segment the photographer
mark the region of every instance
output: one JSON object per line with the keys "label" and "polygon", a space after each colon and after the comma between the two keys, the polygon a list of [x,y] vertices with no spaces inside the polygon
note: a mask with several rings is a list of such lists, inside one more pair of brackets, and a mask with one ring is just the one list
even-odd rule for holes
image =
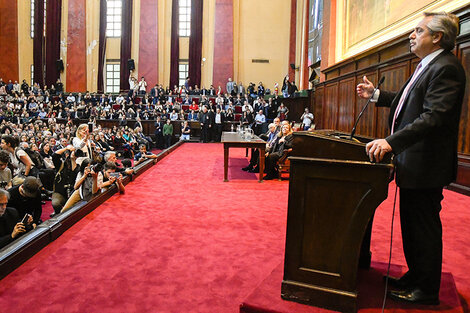
{"label": "photographer", "polygon": [[10,196],[8,192],[0,187],[0,248],[2,248],[20,236],[24,233],[36,227],[36,225],[32,223],[33,221],[32,216],[28,214],[23,217],[21,221],[17,210],[13,208],[7,206]]}
{"label": "photographer", "polygon": [[124,194],[125,188],[122,182],[123,177],[121,173],[116,172],[116,165],[112,162],[106,162],[103,171],[98,173],[98,187],[103,193],[110,187],[114,184],[116,184],[120,194]]}
{"label": "photographer", "polygon": [[134,160],[136,161],[134,165],[135,166],[143,162],[148,159],[154,159],[158,157],[150,151],[147,151],[146,146],[143,144],[139,146],[139,151],[135,156]]}
{"label": "photographer", "polygon": [[111,162],[115,164],[116,166],[116,171],[123,174],[124,175],[130,176],[131,175],[134,173],[134,169],[130,167],[122,167],[117,163],[116,152],[112,151],[109,151],[105,153],[104,158],[104,162]]}
{"label": "photographer", "polygon": [[22,217],[27,213],[32,215],[34,223],[39,224],[42,222],[41,219],[42,211],[41,196],[40,192],[41,186],[40,180],[35,177],[29,176],[24,179],[22,184],[11,188],[8,191],[10,195],[8,203],[8,206],[15,208],[18,212],[19,216]]}
{"label": "photographer", "polygon": [[52,156],[52,160],[57,171],[54,178],[54,185],[52,197],[52,206],[54,210],[53,215],[58,214],[72,194],[74,190],[74,184],[78,171],[77,163],[76,162],[75,149],[71,144],[65,147],[57,150]]}
{"label": "photographer", "polygon": [[81,163],[79,172],[77,175],[74,187],[75,190],[65,204],[61,211],[61,213],[66,211],[73,207],[75,204],[81,200],[88,201],[99,191],[97,181],[98,172],[100,171],[99,164],[91,165],[91,159],[85,158]]}

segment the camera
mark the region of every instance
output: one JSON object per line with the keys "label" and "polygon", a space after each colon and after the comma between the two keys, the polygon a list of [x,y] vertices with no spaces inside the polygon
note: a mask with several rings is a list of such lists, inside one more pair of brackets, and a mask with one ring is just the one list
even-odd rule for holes
{"label": "camera", "polygon": [[94,172],[97,173],[103,170],[103,165],[101,163],[97,163],[93,165],[89,168]]}
{"label": "camera", "polygon": [[6,189],[6,187],[8,184],[8,182],[4,181],[0,181],[0,188]]}
{"label": "camera", "polygon": [[113,172],[108,175],[111,177],[119,178],[120,173],[118,172]]}
{"label": "camera", "polygon": [[83,151],[79,149],[78,148],[75,152],[75,156],[78,158],[83,157],[84,155]]}

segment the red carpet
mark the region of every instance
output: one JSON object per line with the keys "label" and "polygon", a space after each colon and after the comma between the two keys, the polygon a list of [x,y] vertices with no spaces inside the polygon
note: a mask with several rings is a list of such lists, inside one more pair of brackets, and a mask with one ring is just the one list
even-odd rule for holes
{"label": "red carpet", "polygon": [[[254,291],[242,304],[240,308],[240,313],[334,313],[335,311],[305,305],[290,301],[285,301],[279,296],[281,292],[281,283],[283,275],[283,263],[280,263],[274,270]],[[374,313],[381,312],[384,292],[383,276],[387,271],[387,263],[382,263],[372,262],[371,270],[360,270],[358,280],[358,290],[359,294],[358,303],[358,313]],[[455,286],[453,278],[450,273],[443,273],[442,277],[440,295],[440,306],[416,306],[395,302],[387,300],[385,312],[390,313],[406,312],[411,313],[431,312],[448,313],[459,313],[463,312]],[[392,276],[399,276],[405,271],[404,267],[392,265],[390,272]]]}
{"label": "red carpet", "polygon": [[[260,184],[254,174],[242,172],[240,168],[247,165],[244,149],[230,149],[229,183],[223,183],[223,149],[221,144],[194,144],[186,143],[166,158],[126,187],[126,195],[116,195],[71,228],[59,238],[0,282],[0,312],[238,312],[240,303],[283,261],[288,188],[288,182],[268,181]],[[470,230],[467,224],[470,214],[468,210],[469,198],[452,192],[446,192],[443,211],[444,237],[444,270],[453,274],[459,291],[465,300],[470,300],[470,272],[467,264],[470,257],[467,247]],[[387,261],[391,204],[389,199],[377,210],[372,241],[373,260],[383,262]],[[397,222],[395,235],[393,263],[404,264],[399,241],[399,226]]]}

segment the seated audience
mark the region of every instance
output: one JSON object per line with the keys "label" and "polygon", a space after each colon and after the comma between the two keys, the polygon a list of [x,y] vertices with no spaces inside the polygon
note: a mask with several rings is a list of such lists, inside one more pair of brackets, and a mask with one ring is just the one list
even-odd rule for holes
{"label": "seated audience", "polygon": [[[272,123],[268,125],[268,131],[266,134],[262,134],[261,133],[260,138],[266,141],[266,151],[269,151],[273,142],[276,137],[278,133],[277,129],[276,124]],[[243,171],[247,171],[253,173],[259,173],[259,150],[257,149],[251,149],[251,156],[250,161],[248,166],[244,168],[242,168]]]}
{"label": "seated audience", "polygon": [[286,124],[281,126],[281,131],[276,137],[272,145],[266,154],[265,164],[265,168],[266,176],[262,179],[269,180],[278,177],[278,172],[276,166],[278,161],[281,157],[286,149],[292,148],[292,144],[293,140],[292,131],[290,124]]}

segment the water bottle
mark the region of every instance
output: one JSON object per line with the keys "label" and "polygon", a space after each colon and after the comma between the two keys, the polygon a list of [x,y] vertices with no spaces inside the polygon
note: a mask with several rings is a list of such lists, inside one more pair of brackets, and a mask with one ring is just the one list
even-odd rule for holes
{"label": "water bottle", "polygon": [[234,132],[234,127],[232,123],[231,126],[231,132]]}

